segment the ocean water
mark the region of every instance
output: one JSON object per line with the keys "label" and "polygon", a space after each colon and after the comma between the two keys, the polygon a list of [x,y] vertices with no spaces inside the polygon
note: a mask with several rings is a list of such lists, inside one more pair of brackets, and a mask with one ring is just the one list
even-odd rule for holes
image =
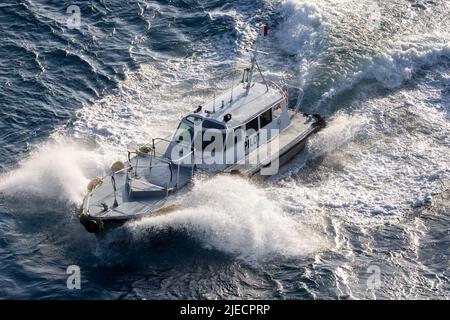
{"label": "ocean water", "polygon": [[[315,1],[247,0],[85,1],[5,0],[0,5],[0,298],[37,299],[239,299],[449,299],[450,209],[450,3],[445,0],[319,0]],[[270,81],[304,87],[303,111],[323,113],[329,125],[308,142],[307,148],[270,180],[251,180],[225,175],[209,179],[198,176],[191,192],[178,195],[179,209],[171,214],[132,222],[100,239],[86,233],[75,217],[90,178],[103,174],[115,160],[123,159],[127,149],[172,132],[180,115],[233,83],[250,59],[248,51],[257,35],[257,25],[268,21],[271,26],[270,40],[263,49],[270,53],[259,61]],[[77,264],[81,271],[81,290],[68,290],[66,268]],[[74,29],[67,9],[71,4],[80,7],[80,23]]]}

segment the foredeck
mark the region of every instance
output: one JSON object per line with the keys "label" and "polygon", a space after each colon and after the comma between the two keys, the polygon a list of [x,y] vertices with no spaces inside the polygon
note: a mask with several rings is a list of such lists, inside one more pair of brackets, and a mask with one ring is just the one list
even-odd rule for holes
{"label": "foredeck", "polygon": [[[130,169],[127,176],[126,172],[119,173],[114,175],[114,179],[116,188],[117,206],[114,206],[114,188],[112,180],[106,178],[101,186],[87,197],[89,213],[92,217],[117,220],[135,218],[157,211],[165,204],[167,196],[172,192],[186,185],[191,181],[192,175],[192,168],[175,164],[161,158],[147,157],[149,158],[139,157],[136,165]],[[132,158],[130,163],[136,163],[136,158]]]}

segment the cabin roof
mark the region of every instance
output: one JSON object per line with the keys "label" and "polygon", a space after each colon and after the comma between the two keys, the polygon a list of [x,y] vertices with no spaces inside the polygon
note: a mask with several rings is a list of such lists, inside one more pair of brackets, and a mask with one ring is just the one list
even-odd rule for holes
{"label": "cabin roof", "polygon": [[[207,119],[212,119],[222,123],[229,127],[237,127],[251,120],[257,115],[261,113],[268,108],[278,102],[283,98],[282,94],[278,90],[269,87],[269,90],[263,83],[253,83],[247,95],[247,91],[243,83],[233,88],[233,99],[230,104],[231,93],[231,89],[215,98],[215,112],[208,114],[207,111],[213,111],[214,107],[214,101],[207,102],[198,114],[199,115]],[[226,123],[224,123],[224,116],[231,113],[232,119]],[[222,101],[224,101],[224,106],[222,109]]]}

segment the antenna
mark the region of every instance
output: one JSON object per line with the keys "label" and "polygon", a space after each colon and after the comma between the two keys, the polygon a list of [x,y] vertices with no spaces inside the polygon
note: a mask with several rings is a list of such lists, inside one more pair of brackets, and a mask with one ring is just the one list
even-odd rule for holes
{"label": "antenna", "polygon": [[234,85],[234,81],[233,79],[231,89],[230,104],[233,102],[233,93]]}
{"label": "antenna", "polygon": [[[268,85],[257,63],[257,57],[258,53],[262,53],[265,54],[264,52],[260,52],[258,51],[259,45],[261,41],[261,34],[259,34],[257,39],[256,42],[255,49],[251,51],[253,51],[253,56],[251,60],[252,64],[250,69],[249,72],[247,84],[246,88],[248,93],[251,87],[255,65],[262,77],[268,91]],[[269,34],[269,28],[268,24],[265,24],[263,28],[263,32],[262,36],[266,38]]]}
{"label": "antenna", "polygon": [[235,80],[236,80],[234,76],[233,75],[232,84],[231,91],[230,104],[230,106],[233,101],[234,86]]}

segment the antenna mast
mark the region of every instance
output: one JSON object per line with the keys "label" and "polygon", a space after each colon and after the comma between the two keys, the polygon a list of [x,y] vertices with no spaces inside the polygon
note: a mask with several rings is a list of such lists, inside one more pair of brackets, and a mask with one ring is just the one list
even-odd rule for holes
{"label": "antenna mast", "polygon": [[[267,90],[269,89],[268,85],[261,71],[257,62],[257,57],[258,53],[262,53],[265,54],[267,53],[258,51],[259,46],[261,41],[261,34],[259,34],[257,39],[256,42],[255,48],[253,51],[253,55],[251,61],[252,64],[249,73],[246,89],[248,94],[249,91],[251,87],[255,66],[256,66],[267,88]],[[269,34],[269,25],[265,24],[263,28],[263,37],[267,37]]]}

